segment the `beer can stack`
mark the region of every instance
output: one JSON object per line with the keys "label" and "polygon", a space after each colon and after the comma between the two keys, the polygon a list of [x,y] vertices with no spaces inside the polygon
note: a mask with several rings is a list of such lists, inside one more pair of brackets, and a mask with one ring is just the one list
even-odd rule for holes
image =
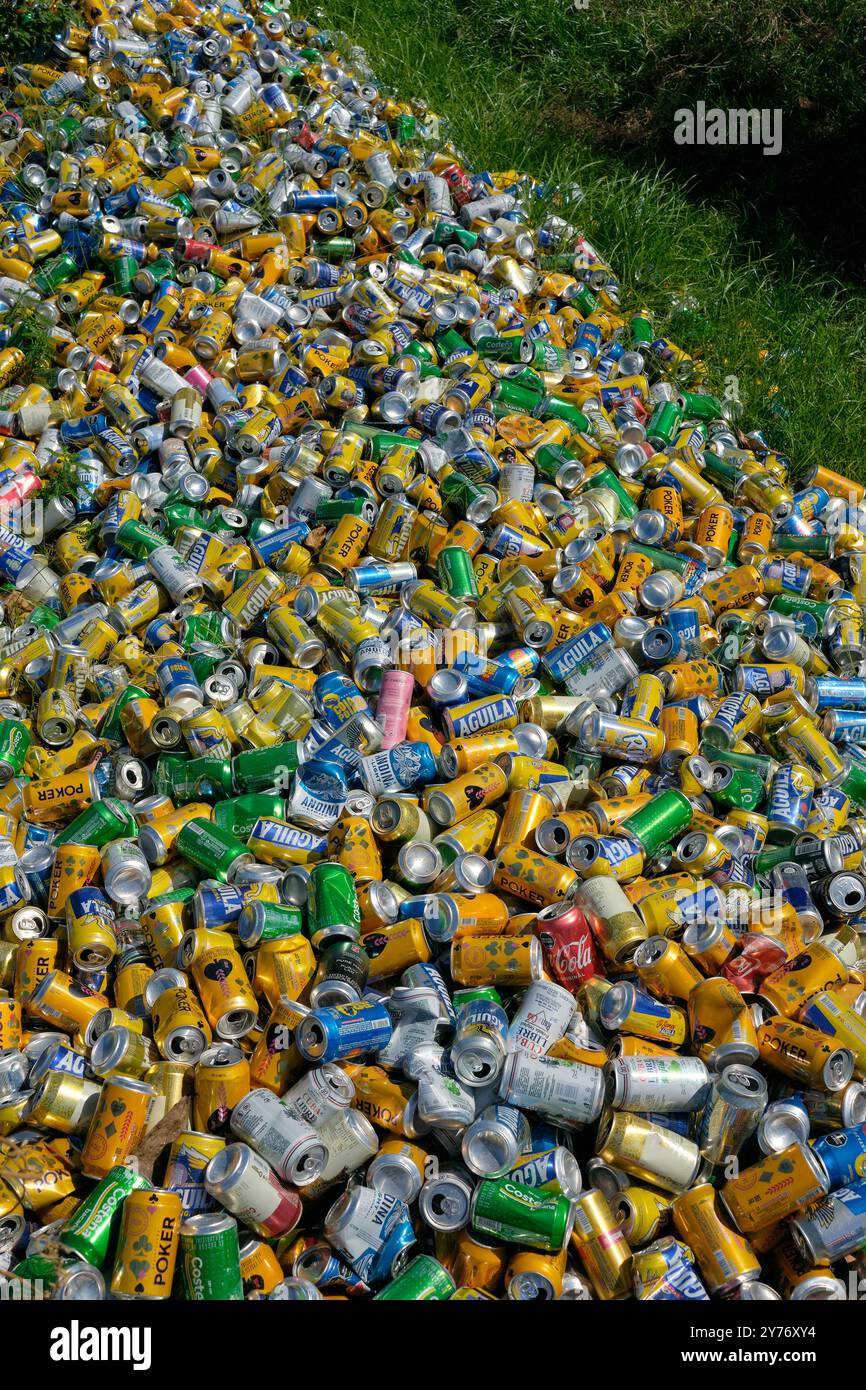
{"label": "beer can stack", "polygon": [[378,85],[362,52],[270,0],[82,0],[82,20],[4,74],[0,88],[0,1261],[4,1291],[53,1299],[178,1300],[839,1300],[858,1296],[866,1244],[866,505],[863,486],[817,466],[807,478],[714,392],[703,360],[663,334],[589,239],[577,189],[541,187],[520,171],[473,169],[435,113]]}

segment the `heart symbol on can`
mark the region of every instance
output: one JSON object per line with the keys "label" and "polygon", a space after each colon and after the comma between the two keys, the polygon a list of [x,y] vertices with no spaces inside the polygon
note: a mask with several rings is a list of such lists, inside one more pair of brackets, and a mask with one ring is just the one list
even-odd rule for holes
{"label": "heart symbol on can", "polygon": [[125,1105],[123,1101],[119,1100],[115,1100],[110,1103],[110,1111],[113,1116],[118,1117],[124,1113],[125,1109]]}

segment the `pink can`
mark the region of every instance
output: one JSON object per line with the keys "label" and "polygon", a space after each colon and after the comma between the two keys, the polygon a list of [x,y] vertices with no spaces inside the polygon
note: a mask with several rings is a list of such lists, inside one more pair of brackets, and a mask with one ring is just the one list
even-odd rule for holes
{"label": "pink can", "polygon": [[388,750],[405,739],[415,680],[411,673],[395,669],[389,669],[383,674],[376,712],[377,720],[384,730],[381,750]]}

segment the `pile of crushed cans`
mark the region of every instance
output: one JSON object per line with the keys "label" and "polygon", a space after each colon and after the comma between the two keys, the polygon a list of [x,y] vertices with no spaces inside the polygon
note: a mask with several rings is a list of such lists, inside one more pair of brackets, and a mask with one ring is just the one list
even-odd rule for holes
{"label": "pile of crushed cans", "polygon": [[432,111],[377,87],[362,54],[268,0],[83,0],[84,20],[6,72],[0,95],[0,1262],[4,1296],[56,1299],[824,1300],[858,1297],[866,1242],[866,677],[866,507],[863,487],[818,466],[807,480],[710,390],[704,366],[622,301],[613,271],[581,232],[577,192],[544,190],[516,171],[473,171]]}

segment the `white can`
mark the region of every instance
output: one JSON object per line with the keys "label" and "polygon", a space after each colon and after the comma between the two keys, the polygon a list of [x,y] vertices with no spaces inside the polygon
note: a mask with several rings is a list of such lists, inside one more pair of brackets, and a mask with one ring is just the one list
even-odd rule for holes
{"label": "white can", "polygon": [[524,1052],[534,1056],[542,1056],[567,1033],[575,1007],[575,998],[568,990],[552,982],[539,981],[532,983],[525,991],[508,1030],[508,1050]]}
{"label": "white can", "polygon": [[251,1146],[285,1180],[298,1187],[310,1184],[321,1174],[328,1157],[327,1148],[310,1124],[296,1118],[279,1097],[264,1089],[254,1089],[242,1098],[233,1109],[230,1124],[232,1132]]}
{"label": "white can", "polygon": [[596,1068],[583,1063],[567,1063],[544,1057],[533,1057],[521,1052],[514,1052],[507,1059],[500,1084],[499,1097],[509,1104],[531,1110],[567,1126],[577,1126],[589,1124],[597,1120],[603,1109],[605,1088],[602,1068]]}

